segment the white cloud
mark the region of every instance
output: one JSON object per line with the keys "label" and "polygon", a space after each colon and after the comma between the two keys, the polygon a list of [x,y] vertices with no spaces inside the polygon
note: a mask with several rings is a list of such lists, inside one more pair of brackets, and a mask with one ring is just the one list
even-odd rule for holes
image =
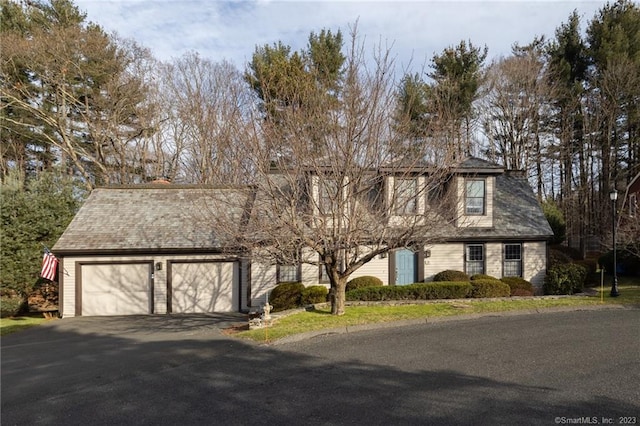
{"label": "white cloud", "polygon": [[75,0],[78,7],[88,13],[88,19],[99,24],[109,32],[114,31],[122,36],[134,39],[151,49],[158,58],[166,60],[192,50],[215,61],[226,59],[241,67],[250,59],[256,45],[271,44],[280,40],[298,50],[306,45],[309,33],[324,28],[335,30],[339,28],[348,36],[349,28],[357,20],[360,35],[366,38],[369,44],[381,42],[391,46],[399,67],[407,66],[413,56],[413,70],[417,70],[436,53],[463,40],[471,40],[474,45],[488,45],[490,58],[508,54],[513,43],[528,44],[537,35],[553,36],[555,30],[575,8],[583,16],[583,28],[604,3],[589,1],[450,1],[408,1],[400,2],[378,1],[275,1],[137,0]]}

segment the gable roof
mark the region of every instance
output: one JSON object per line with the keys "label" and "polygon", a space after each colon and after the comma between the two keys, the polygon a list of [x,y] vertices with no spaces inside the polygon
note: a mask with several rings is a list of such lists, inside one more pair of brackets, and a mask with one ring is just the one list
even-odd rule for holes
{"label": "gable roof", "polygon": [[496,181],[494,204],[494,226],[490,228],[467,228],[462,230],[459,238],[488,239],[520,239],[524,240],[539,239],[546,239],[552,236],[553,232],[527,179],[522,172],[508,171],[495,177]]}
{"label": "gable roof", "polygon": [[472,173],[495,174],[504,172],[504,167],[495,163],[476,157],[470,156],[462,160],[453,170],[459,173]]}
{"label": "gable roof", "polygon": [[170,185],[144,185],[94,189],[60,238],[52,249],[55,253],[64,254],[87,252],[104,253],[140,252],[201,251],[212,252],[221,249],[221,238],[213,233],[213,226],[208,225],[216,215],[229,215],[237,226],[242,226],[244,211],[251,192],[248,188],[220,188]]}

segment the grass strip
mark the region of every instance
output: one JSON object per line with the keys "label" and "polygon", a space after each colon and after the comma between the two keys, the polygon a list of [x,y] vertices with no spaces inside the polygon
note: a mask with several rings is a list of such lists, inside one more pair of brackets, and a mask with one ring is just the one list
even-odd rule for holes
{"label": "grass strip", "polygon": [[603,304],[635,304],[640,305],[640,287],[620,287],[621,296],[615,298],[609,297],[608,288],[604,289],[602,301],[600,293],[592,296],[565,296],[554,298],[525,298],[493,300],[469,299],[410,305],[349,306],[343,316],[337,316],[331,315],[329,309],[322,309],[298,313],[279,319],[271,326],[266,329],[259,329],[239,332],[235,336],[260,342],[272,341],[284,337],[305,332],[359,325],[413,319],[483,313],[552,308],[557,307],[569,307],[590,306]]}

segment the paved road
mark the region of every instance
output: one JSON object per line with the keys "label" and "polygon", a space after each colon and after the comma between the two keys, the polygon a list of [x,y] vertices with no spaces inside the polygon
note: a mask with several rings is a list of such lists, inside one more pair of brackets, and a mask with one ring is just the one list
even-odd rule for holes
{"label": "paved road", "polygon": [[616,423],[621,416],[640,418],[640,310],[605,310],[484,318],[467,321],[427,324],[321,337],[278,346],[261,346],[223,337],[218,328],[234,322],[238,318],[156,317],[122,318],[81,318],[56,321],[2,339],[2,425],[70,425],[275,424],[383,424],[574,424],[612,419]]}

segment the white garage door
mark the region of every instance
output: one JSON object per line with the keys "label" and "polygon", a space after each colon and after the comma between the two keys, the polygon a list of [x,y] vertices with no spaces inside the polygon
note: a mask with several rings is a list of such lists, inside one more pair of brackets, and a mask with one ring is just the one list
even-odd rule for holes
{"label": "white garage door", "polygon": [[230,312],[239,310],[237,306],[239,287],[239,270],[237,262],[170,262],[170,271],[171,313],[197,313],[220,312]]}
{"label": "white garage door", "polygon": [[148,263],[124,264],[81,264],[82,280],[82,294],[81,311],[84,316],[120,315],[148,314],[152,313],[151,300],[152,281],[151,283],[152,265]]}

